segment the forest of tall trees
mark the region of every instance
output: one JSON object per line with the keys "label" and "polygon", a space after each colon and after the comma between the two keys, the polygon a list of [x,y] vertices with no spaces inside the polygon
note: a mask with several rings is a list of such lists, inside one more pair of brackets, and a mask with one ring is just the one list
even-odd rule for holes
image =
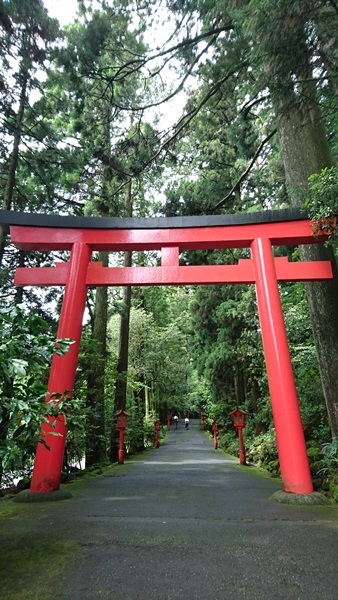
{"label": "forest of tall trees", "polygon": [[[48,14],[48,3],[41,0],[0,0],[0,149],[1,209],[61,215],[118,217],[187,216],[263,211],[296,207],[318,222],[338,214],[338,63],[338,4],[333,0],[205,0],[172,1],[78,0],[75,18],[65,26]],[[67,466],[84,458],[86,467],[117,460],[117,441],[114,414],[124,408],[131,415],[126,435],[126,451],[133,454],[153,444],[153,420],[164,416],[174,405],[180,413],[205,411],[209,424],[216,418],[220,426],[220,446],[232,454],[238,451],[230,413],[237,405],[247,413],[246,444],[249,459],[278,475],[279,469],[254,286],[234,285],[172,288],[100,288],[89,290],[76,384],[72,398],[66,457]],[[47,417],[44,396],[63,294],[60,288],[14,288],[13,276],[16,266],[45,266],[69,259],[66,253],[23,252],[14,248],[5,229],[0,227],[0,482],[6,487],[13,472],[29,475],[42,420]],[[335,277],[329,282],[279,284],[312,475],[317,489],[323,489],[338,501],[338,283],[335,220],[328,244],[275,249],[275,255],[287,255],[291,261],[330,259]],[[246,250],[184,252],[180,257],[181,264],[233,264],[248,254]],[[107,265],[157,265],[160,258],[156,253],[122,253],[113,256],[102,252],[93,258]],[[62,340],[57,352],[66,352],[71,340]]]}

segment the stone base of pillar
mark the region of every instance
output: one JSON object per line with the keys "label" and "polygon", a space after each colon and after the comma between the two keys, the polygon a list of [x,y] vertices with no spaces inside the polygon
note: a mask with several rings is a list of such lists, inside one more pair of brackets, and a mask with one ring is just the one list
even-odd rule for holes
{"label": "stone base of pillar", "polygon": [[59,489],[51,492],[32,492],[29,490],[24,490],[16,495],[13,499],[14,502],[25,503],[45,502],[52,501],[56,501],[68,499],[72,497],[72,494],[67,490]]}
{"label": "stone base of pillar", "polygon": [[321,493],[317,492],[313,492],[309,494],[300,494],[285,492],[281,490],[274,493],[270,498],[270,499],[279,503],[299,505],[326,505],[331,504],[329,499]]}

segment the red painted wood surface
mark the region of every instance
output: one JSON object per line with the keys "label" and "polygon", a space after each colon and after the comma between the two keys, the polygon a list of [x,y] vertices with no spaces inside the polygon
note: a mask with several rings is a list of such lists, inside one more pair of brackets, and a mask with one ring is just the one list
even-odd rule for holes
{"label": "red painted wood surface", "polygon": [[[240,259],[237,265],[166,266],[156,267],[102,267],[102,263],[98,262],[89,263],[86,278],[86,285],[93,286],[179,285],[192,285],[238,283],[246,284],[255,283],[253,264],[252,259]],[[274,258],[277,277],[278,281],[300,281],[323,280],[332,278],[331,264],[327,261],[299,262],[289,262],[287,257]],[[31,285],[38,286],[57,286],[66,285],[69,263],[57,263],[56,267],[28,268],[17,268],[14,281],[17,286]]]}
{"label": "red painted wood surface", "polygon": [[284,491],[305,494],[313,491],[300,412],[282,309],[271,245],[269,239],[258,239],[253,242],[251,248],[255,269],[257,302],[261,327],[263,345],[268,377],[272,411],[275,428]]}
{"label": "red painted wood surface", "polygon": [[266,237],[270,239],[273,246],[286,245],[308,244],[316,243],[309,220],[305,219],[300,221],[283,222],[214,227],[205,227],[174,229],[134,230],[61,229],[38,227],[10,226],[10,230],[12,242],[20,249],[48,251],[49,250],[70,250],[75,241],[89,244],[93,251],[123,251],[127,250],[142,251],[158,250],[164,247],[178,246],[179,251],[197,249],[242,248],[249,247],[254,239]]}
{"label": "red painted wood surface", "polygon": [[[77,243],[72,250],[68,272],[68,278],[63,301],[57,335],[57,339],[70,338],[74,342],[64,356],[54,354],[51,367],[46,398],[46,403],[56,394],[71,396],[74,385],[82,328],[82,320],[86,302],[87,290],[85,283],[86,273],[91,256],[90,248],[86,245]],[[60,483],[67,429],[64,417],[61,414],[57,421],[56,427],[43,423],[41,433],[44,438],[49,449],[43,443],[38,443],[30,491],[35,492],[51,492],[59,488]],[[55,420],[51,417],[50,424]]]}

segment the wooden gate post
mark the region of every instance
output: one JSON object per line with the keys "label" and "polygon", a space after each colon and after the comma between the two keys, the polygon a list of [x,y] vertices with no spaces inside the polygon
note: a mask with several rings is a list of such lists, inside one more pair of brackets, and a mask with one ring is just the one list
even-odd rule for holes
{"label": "wooden gate post", "polygon": [[[82,330],[82,323],[87,291],[86,278],[88,264],[91,258],[91,248],[86,244],[77,241],[72,247],[67,279],[57,335],[58,339],[69,338],[73,340],[69,350],[64,356],[53,355],[46,398],[46,402],[53,400],[53,395],[71,395],[74,385],[79,349]],[[33,492],[51,492],[59,489],[60,484],[67,429],[64,415],[58,415],[55,428],[50,424],[55,420],[53,416],[49,418],[49,423],[43,423],[41,430],[41,435],[47,445],[38,442],[30,491]]]}
{"label": "wooden gate post", "polygon": [[308,460],[295,383],[285,327],[275,268],[275,264],[270,240],[266,238],[261,238],[253,241],[251,246],[256,282],[256,292],[265,358],[271,399],[272,411],[274,421],[283,487],[284,491],[300,494],[307,494],[312,493],[313,489]]}

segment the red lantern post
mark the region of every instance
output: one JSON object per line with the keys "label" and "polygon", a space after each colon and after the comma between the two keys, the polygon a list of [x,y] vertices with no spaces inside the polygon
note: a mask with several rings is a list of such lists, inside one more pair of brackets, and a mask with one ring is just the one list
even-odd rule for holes
{"label": "red lantern post", "polygon": [[237,428],[239,440],[239,452],[240,464],[246,464],[246,459],[244,443],[243,436],[243,429],[245,425],[245,412],[237,408],[229,414],[233,416],[234,426]]}
{"label": "red lantern post", "polygon": [[218,424],[216,420],[214,420],[212,424],[212,429],[214,438],[214,448],[217,449],[218,447],[218,438],[217,440],[218,432]]}
{"label": "red lantern post", "polygon": [[161,428],[161,423],[159,420],[155,420],[157,421],[154,421],[155,435],[155,448],[159,448],[160,447],[159,436],[159,432]]}
{"label": "red lantern post", "polygon": [[118,464],[124,464],[124,433],[127,426],[127,420],[130,415],[123,410],[120,410],[116,415],[116,425],[119,431],[119,441],[118,460]]}
{"label": "red lantern post", "polygon": [[171,419],[172,417],[170,412],[168,412],[166,416],[167,422],[167,429],[170,430],[171,428]]}

